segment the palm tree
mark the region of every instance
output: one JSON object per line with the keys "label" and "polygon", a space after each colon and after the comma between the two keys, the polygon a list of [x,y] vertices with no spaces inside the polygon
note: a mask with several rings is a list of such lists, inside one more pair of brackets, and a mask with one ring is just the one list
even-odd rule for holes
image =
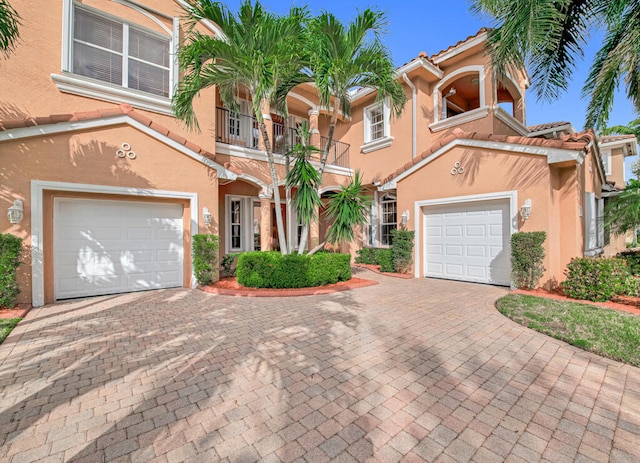
{"label": "palm tree", "polygon": [[[619,194],[610,199],[605,209],[604,220],[604,226],[616,235],[626,234],[629,231],[635,231],[640,225],[640,182],[636,179],[630,179],[625,189]],[[635,234],[634,236],[634,244],[635,242]]]}
{"label": "palm tree", "polygon": [[[240,111],[235,97],[239,88],[247,89],[252,98],[252,109],[259,126],[269,165],[275,204],[280,205],[280,195],[272,148],[263,115],[263,108],[274,102],[277,90],[291,82],[291,77],[306,65],[304,54],[298,53],[303,47],[303,25],[307,18],[307,9],[292,8],[287,16],[277,16],[264,10],[259,1],[252,5],[251,0],[243,1],[236,16],[223,3],[207,0],[187,0],[188,6],[186,20],[187,26],[186,43],[179,51],[179,63],[184,75],[179,84],[173,102],[176,116],[185,121],[188,127],[197,128],[197,121],[193,107],[193,100],[203,89],[217,85],[223,103],[232,110]],[[211,21],[219,27],[224,36],[214,37],[198,32],[195,27],[202,20]],[[276,219],[281,252],[287,254],[287,241],[280,207],[275,207]]]}
{"label": "palm tree", "polygon": [[604,128],[601,132],[602,135],[635,135],[640,141],[640,119],[634,119],[626,125],[617,125]]}
{"label": "palm tree", "polygon": [[[319,174],[322,178],[333,140],[339,113],[348,117],[351,113],[351,92],[358,88],[369,88],[377,90],[377,101],[389,100],[395,115],[399,115],[406,101],[405,92],[396,79],[394,66],[388,49],[381,42],[380,35],[385,25],[385,15],[381,12],[367,9],[357,15],[354,21],[345,26],[332,13],[324,12],[310,21],[307,48],[310,63],[309,67],[319,98],[320,105],[328,109],[330,118],[327,141],[320,163]],[[306,245],[309,226],[305,225],[302,234],[302,238],[298,252],[302,253]],[[299,79],[305,81],[306,76],[302,74]]]}
{"label": "palm tree", "polygon": [[498,72],[503,73],[513,66],[520,68],[528,67],[539,98],[553,100],[563,91],[567,89],[578,59],[582,58],[587,38],[594,27],[603,27],[606,33],[602,46],[596,55],[583,89],[583,96],[589,99],[585,125],[600,129],[605,126],[612,108],[614,93],[619,82],[623,81],[629,98],[636,106],[640,106],[640,53],[640,2],[627,0],[474,0],[473,10],[477,13],[485,13],[495,18],[498,26],[488,32],[489,49]]}
{"label": "palm tree", "polygon": [[360,172],[356,172],[354,177],[348,185],[341,187],[340,191],[330,194],[328,206],[326,212],[329,219],[333,219],[333,224],[328,228],[326,241],[335,245],[345,242],[352,242],[355,238],[354,227],[363,224],[367,218],[367,213],[371,204],[371,199],[366,193],[366,189],[363,187]]}
{"label": "palm tree", "polygon": [[0,0],[0,53],[6,57],[13,51],[15,44],[18,39],[19,33],[18,27],[20,18],[18,14],[8,1],[9,0]]}

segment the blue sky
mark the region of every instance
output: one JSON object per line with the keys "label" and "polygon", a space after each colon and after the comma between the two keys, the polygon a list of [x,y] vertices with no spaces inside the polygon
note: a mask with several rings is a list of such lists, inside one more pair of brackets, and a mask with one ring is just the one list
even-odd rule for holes
{"label": "blue sky", "polygon": [[[434,1],[380,0],[372,2],[353,0],[298,0],[294,1],[280,0],[261,0],[262,4],[272,11],[283,14],[293,5],[309,5],[314,14],[324,9],[334,13],[343,21],[351,20],[357,11],[369,7],[380,9],[387,13],[388,25],[384,40],[391,51],[395,64],[399,66],[417,56],[420,51],[425,51],[429,56],[477,32],[482,26],[492,26],[490,18],[474,16],[470,11],[471,2],[467,0],[440,0]],[[579,61],[568,91],[562,94],[558,100],[550,103],[537,100],[534,90],[530,88],[527,93],[527,125],[556,121],[570,121],[578,131],[583,128],[587,102],[580,97],[581,90],[594,55],[599,48],[602,35],[598,30],[587,42],[584,59]],[[636,117],[633,107],[622,92],[618,91],[608,125],[626,124]],[[241,0],[226,1],[229,7],[236,12]]]}

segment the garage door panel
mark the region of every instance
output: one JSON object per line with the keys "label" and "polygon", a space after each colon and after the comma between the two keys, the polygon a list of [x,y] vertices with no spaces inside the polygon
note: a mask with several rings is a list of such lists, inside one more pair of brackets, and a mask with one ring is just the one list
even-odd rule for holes
{"label": "garage door panel", "polygon": [[143,203],[120,201],[56,198],[54,204],[54,291],[56,299],[116,293],[147,289],[181,286],[183,277],[182,206],[175,204]]}
{"label": "garage door panel", "polygon": [[[510,265],[508,260],[509,252],[510,230],[509,203],[506,199],[437,205],[424,208],[425,258],[425,276],[508,285],[510,284]],[[444,253],[435,251],[440,248],[444,249]]]}

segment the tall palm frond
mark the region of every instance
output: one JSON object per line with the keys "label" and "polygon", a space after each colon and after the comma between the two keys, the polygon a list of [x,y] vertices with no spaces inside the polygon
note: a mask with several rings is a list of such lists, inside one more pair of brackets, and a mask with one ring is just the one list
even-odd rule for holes
{"label": "tall palm frond", "polygon": [[606,127],[600,131],[600,135],[635,135],[640,141],[640,119],[634,119],[626,125],[617,125]]}
{"label": "tall palm frond", "polygon": [[0,53],[6,58],[13,51],[19,36],[20,17],[15,10],[7,0],[0,0]]}

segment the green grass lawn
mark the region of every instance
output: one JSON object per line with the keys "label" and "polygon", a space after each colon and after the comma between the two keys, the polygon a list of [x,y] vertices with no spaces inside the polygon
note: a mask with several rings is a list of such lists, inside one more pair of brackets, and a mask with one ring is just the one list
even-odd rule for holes
{"label": "green grass lawn", "polygon": [[585,304],[554,300],[532,296],[510,294],[498,300],[496,306],[501,313],[520,324],[593,353],[629,364],[640,367],[640,316],[618,311]]}
{"label": "green grass lawn", "polygon": [[20,318],[6,318],[4,319],[0,319],[0,343],[2,343],[9,334],[22,319]]}

